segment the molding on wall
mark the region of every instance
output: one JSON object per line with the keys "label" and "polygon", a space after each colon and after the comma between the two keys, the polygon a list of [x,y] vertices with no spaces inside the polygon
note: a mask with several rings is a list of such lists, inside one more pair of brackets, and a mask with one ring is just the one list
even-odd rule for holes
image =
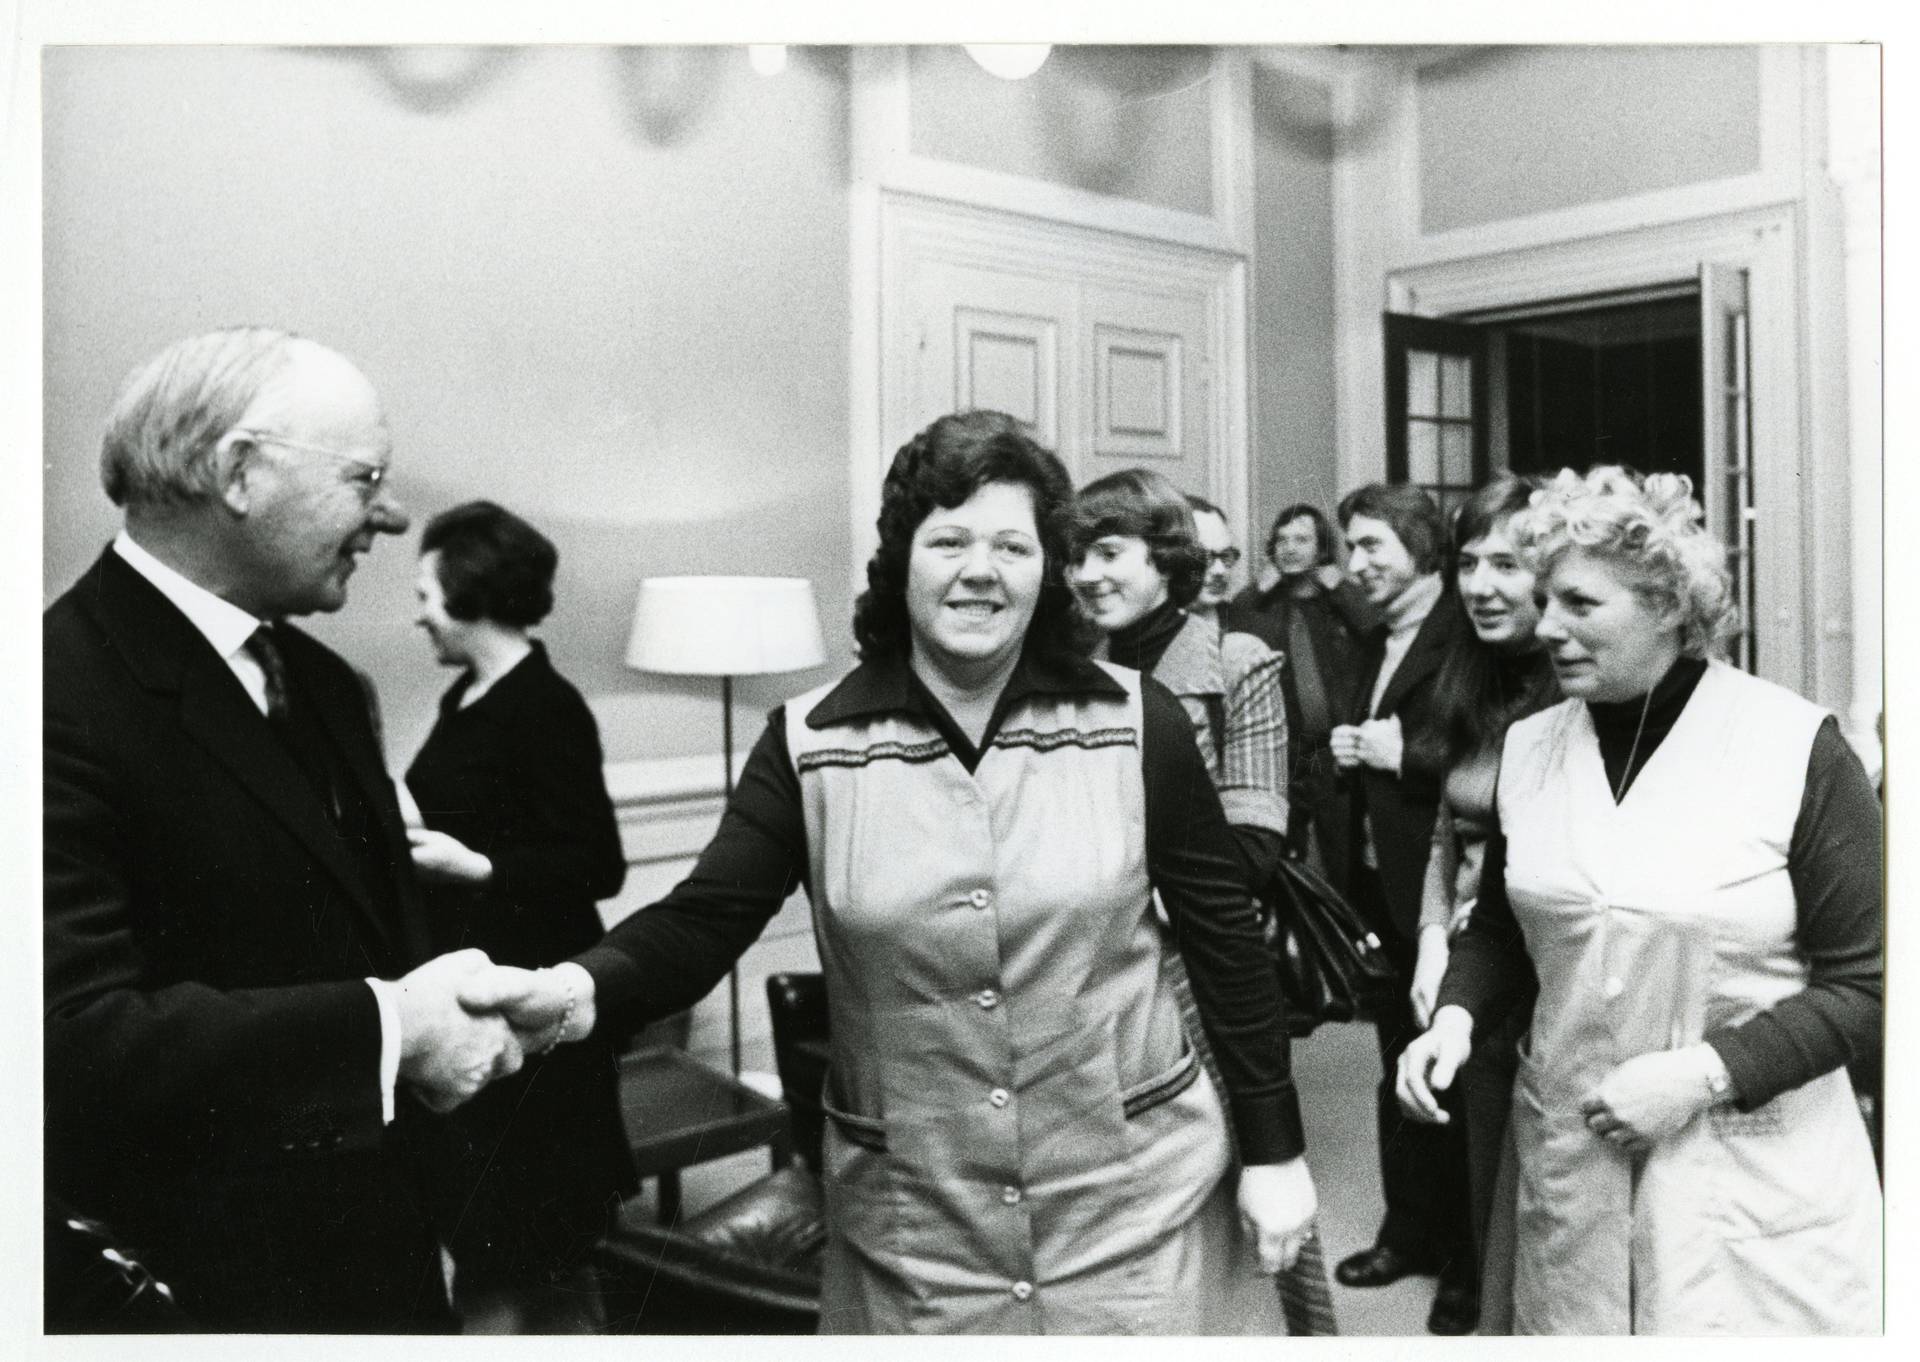
{"label": "molding on wall", "polygon": [[[1800,49],[1784,43],[1760,48],[1759,112],[1759,167],[1752,173],[1431,234],[1419,231],[1420,182],[1416,141],[1399,165],[1401,201],[1411,206],[1411,230],[1392,265],[1403,267],[1506,252],[1557,241],[1603,236],[1659,223],[1722,215],[1795,200],[1803,193],[1802,137],[1803,65]],[[1412,96],[1417,73],[1404,69],[1400,76]],[[1417,138],[1417,118],[1409,123]]]}
{"label": "molding on wall", "polygon": [[1392,263],[1404,255],[1415,205],[1405,191],[1413,183],[1414,96],[1412,80],[1401,63],[1352,53],[1334,87],[1335,159],[1333,176],[1337,489],[1349,489],[1385,477],[1384,344],[1380,313],[1386,304],[1383,281]]}
{"label": "molding on wall", "polygon": [[[608,763],[603,770],[630,866],[695,857],[711,836],[723,808],[723,787],[721,778],[722,754],[718,752],[692,757],[643,759]],[[746,753],[736,753],[736,775],[744,766]]]}
{"label": "molding on wall", "polygon": [[880,191],[881,325],[880,343],[881,439],[870,447],[870,462],[856,462],[851,475],[857,514],[865,517],[856,528],[856,557],[863,566],[872,549],[879,488],[892,454],[886,432],[906,433],[912,428],[914,349],[909,336],[888,334],[903,324],[908,265],[939,262],[1052,279],[1075,288],[1106,286],[1173,296],[1199,303],[1205,311],[1211,361],[1205,374],[1213,414],[1209,484],[1232,524],[1246,526],[1250,499],[1247,279],[1245,260],[1167,243],[1116,235],[1065,222],[1053,222],[884,190]]}
{"label": "molding on wall", "polygon": [[1808,625],[1809,597],[1804,572],[1808,531],[1802,489],[1817,470],[1808,463],[1803,427],[1798,214],[1794,205],[1782,205],[1661,226],[1395,270],[1386,279],[1387,304],[1396,311],[1440,316],[1697,278],[1702,262],[1738,267],[1748,272],[1752,336],[1754,499],[1758,513],[1756,571],[1758,593],[1769,609],[1758,621],[1760,674],[1805,694],[1820,695],[1815,633]]}
{"label": "molding on wall", "polygon": [[853,177],[882,188],[1197,248],[1244,254],[1252,247],[1250,65],[1244,52],[1226,48],[1214,51],[1211,110],[1212,213],[1196,213],[913,153],[911,129],[910,52],[903,46],[854,49],[856,100],[853,107]]}
{"label": "molding on wall", "polygon": [[851,170],[850,510],[852,521],[850,576],[856,593],[863,589],[879,506],[880,482],[894,452],[886,443],[885,413],[898,405],[899,395],[888,390],[883,307],[900,287],[884,236],[900,204],[954,205],[1022,221],[1043,240],[1082,247],[1100,238],[1133,238],[1143,247],[1168,246],[1214,255],[1241,291],[1211,320],[1216,340],[1232,338],[1218,354],[1239,357],[1223,405],[1223,448],[1233,452],[1223,487],[1230,511],[1244,525],[1250,494],[1247,356],[1250,351],[1244,264],[1254,242],[1251,61],[1244,49],[1215,49],[1211,117],[1213,212],[1198,214],[914,154],[911,149],[909,55],[906,47],[856,47],[852,53],[850,162]]}

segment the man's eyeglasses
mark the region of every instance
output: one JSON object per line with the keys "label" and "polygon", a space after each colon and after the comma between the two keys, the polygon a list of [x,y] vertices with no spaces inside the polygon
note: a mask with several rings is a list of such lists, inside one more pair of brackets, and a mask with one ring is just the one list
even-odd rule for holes
{"label": "man's eyeglasses", "polygon": [[369,496],[379,491],[386,479],[389,471],[386,465],[330,448],[294,440],[267,432],[244,428],[239,428],[234,433],[256,444],[272,445],[301,452],[323,456],[356,469],[354,481],[362,487]]}
{"label": "man's eyeglasses", "polygon": [[1242,556],[1241,551],[1237,548],[1229,547],[1224,549],[1205,551],[1205,557],[1209,564],[1216,564],[1230,569],[1238,563]]}

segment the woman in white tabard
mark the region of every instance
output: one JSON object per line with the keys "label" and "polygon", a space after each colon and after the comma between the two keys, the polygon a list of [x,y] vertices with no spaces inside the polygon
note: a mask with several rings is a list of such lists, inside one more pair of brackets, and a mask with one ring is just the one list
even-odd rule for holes
{"label": "woman in white tabard", "polygon": [[1434,1091],[1448,1087],[1479,1033],[1494,1029],[1532,964],[1540,985],[1517,1076],[1510,1124],[1519,1173],[1514,1203],[1513,1330],[1523,1334],[1873,1333],[1881,1328],[1881,1193],[1845,1066],[1876,1056],[1882,1019],[1881,821],[1874,790],[1830,715],[1787,690],[1710,658],[1736,620],[1723,548],[1705,531],[1687,479],[1605,467],[1560,477],[1511,523],[1513,539],[1535,568],[1545,600],[1537,630],[1568,700],[1512,725],[1505,741],[1478,906],[1454,947],[1430,1029],[1410,1046],[1399,1070],[1399,1098],[1413,1115],[1443,1120]]}

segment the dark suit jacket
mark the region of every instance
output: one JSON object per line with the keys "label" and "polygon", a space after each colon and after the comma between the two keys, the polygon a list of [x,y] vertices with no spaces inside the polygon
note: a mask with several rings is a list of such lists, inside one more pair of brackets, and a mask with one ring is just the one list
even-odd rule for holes
{"label": "dark suit jacket", "polygon": [[283,629],[286,669],[375,818],[365,855],[344,848],[313,786],[205,637],[153,586],[110,549],[43,617],[44,709],[46,1175],[49,1193],[113,1225],[206,1328],[257,1330],[397,1330],[449,1326],[432,1229],[411,1168],[407,1123],[428,1117],[402,1093],[400,1121],[382,1126],[378,1008],[364,977],[396,977],[428,954],[394,793],[373,739],[365,696],[352,669],[309,636]]}
{"label": "dark suit jacket", "polygon": [[[1282,582],[1265,591],[1251,584],[1229,602],[1223,614],[1225,628],[1253,634],[1282,654],[1291,654],[1290,615],[1297,610],[1306,623],[1335,723],[1345,722],[1343,711],[1363,661],[1362,640],[1378,627],[1379,617],[1358,585],[1344,580],[1330,592],[1317,589],[1311,596],[1293,597]],[[1291,663],[1281,672],[1290,741],[1296,761],[1305,749],[1325,744],[1325,734],[1307,734],[1299,706],[1296,669]]]}
{"label": "dark suit jacket", "polygon": [[1352,855],[1356,862],[1363,853],[1358,823],[1363,812],[1371,823],[1390,926],[1405,944],[1416,939],[1424,875],[1444,771],[1419,759],[1417,749],[1428,747],[1413,740],[1437,720],[1435,684],[1438,671],[1463,624],[1459,608],[1451,592],[1443,592],[1418,630],[1405,656],[1392,676],[1377,708],[1368,705],[1385,656],[1386,631],[1383,625],[1364,641],[1359,677],[1347,708],[1350,724],[1369,718],[1399,716],[1405,754],[1400,775],[1361,765],[1348,775],[1356,791]]}

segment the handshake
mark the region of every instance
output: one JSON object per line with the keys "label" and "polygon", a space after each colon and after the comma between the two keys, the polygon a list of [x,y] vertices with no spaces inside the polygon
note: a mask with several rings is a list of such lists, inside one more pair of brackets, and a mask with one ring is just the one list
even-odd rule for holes
{"label": "handshake", "polygon": [[465,949],[432,959],[393,984],[400,1017],[401,1043],[400,1075],[430,1109],[445,1113],[469,1099],[491,1080],[518,1072],[527,1056],[537,1056],[563,1042],[580,1041],[595,1025],[594,986],[590,975],[570,962],[549,969],[529,970],[493,964],[481,949]]}

